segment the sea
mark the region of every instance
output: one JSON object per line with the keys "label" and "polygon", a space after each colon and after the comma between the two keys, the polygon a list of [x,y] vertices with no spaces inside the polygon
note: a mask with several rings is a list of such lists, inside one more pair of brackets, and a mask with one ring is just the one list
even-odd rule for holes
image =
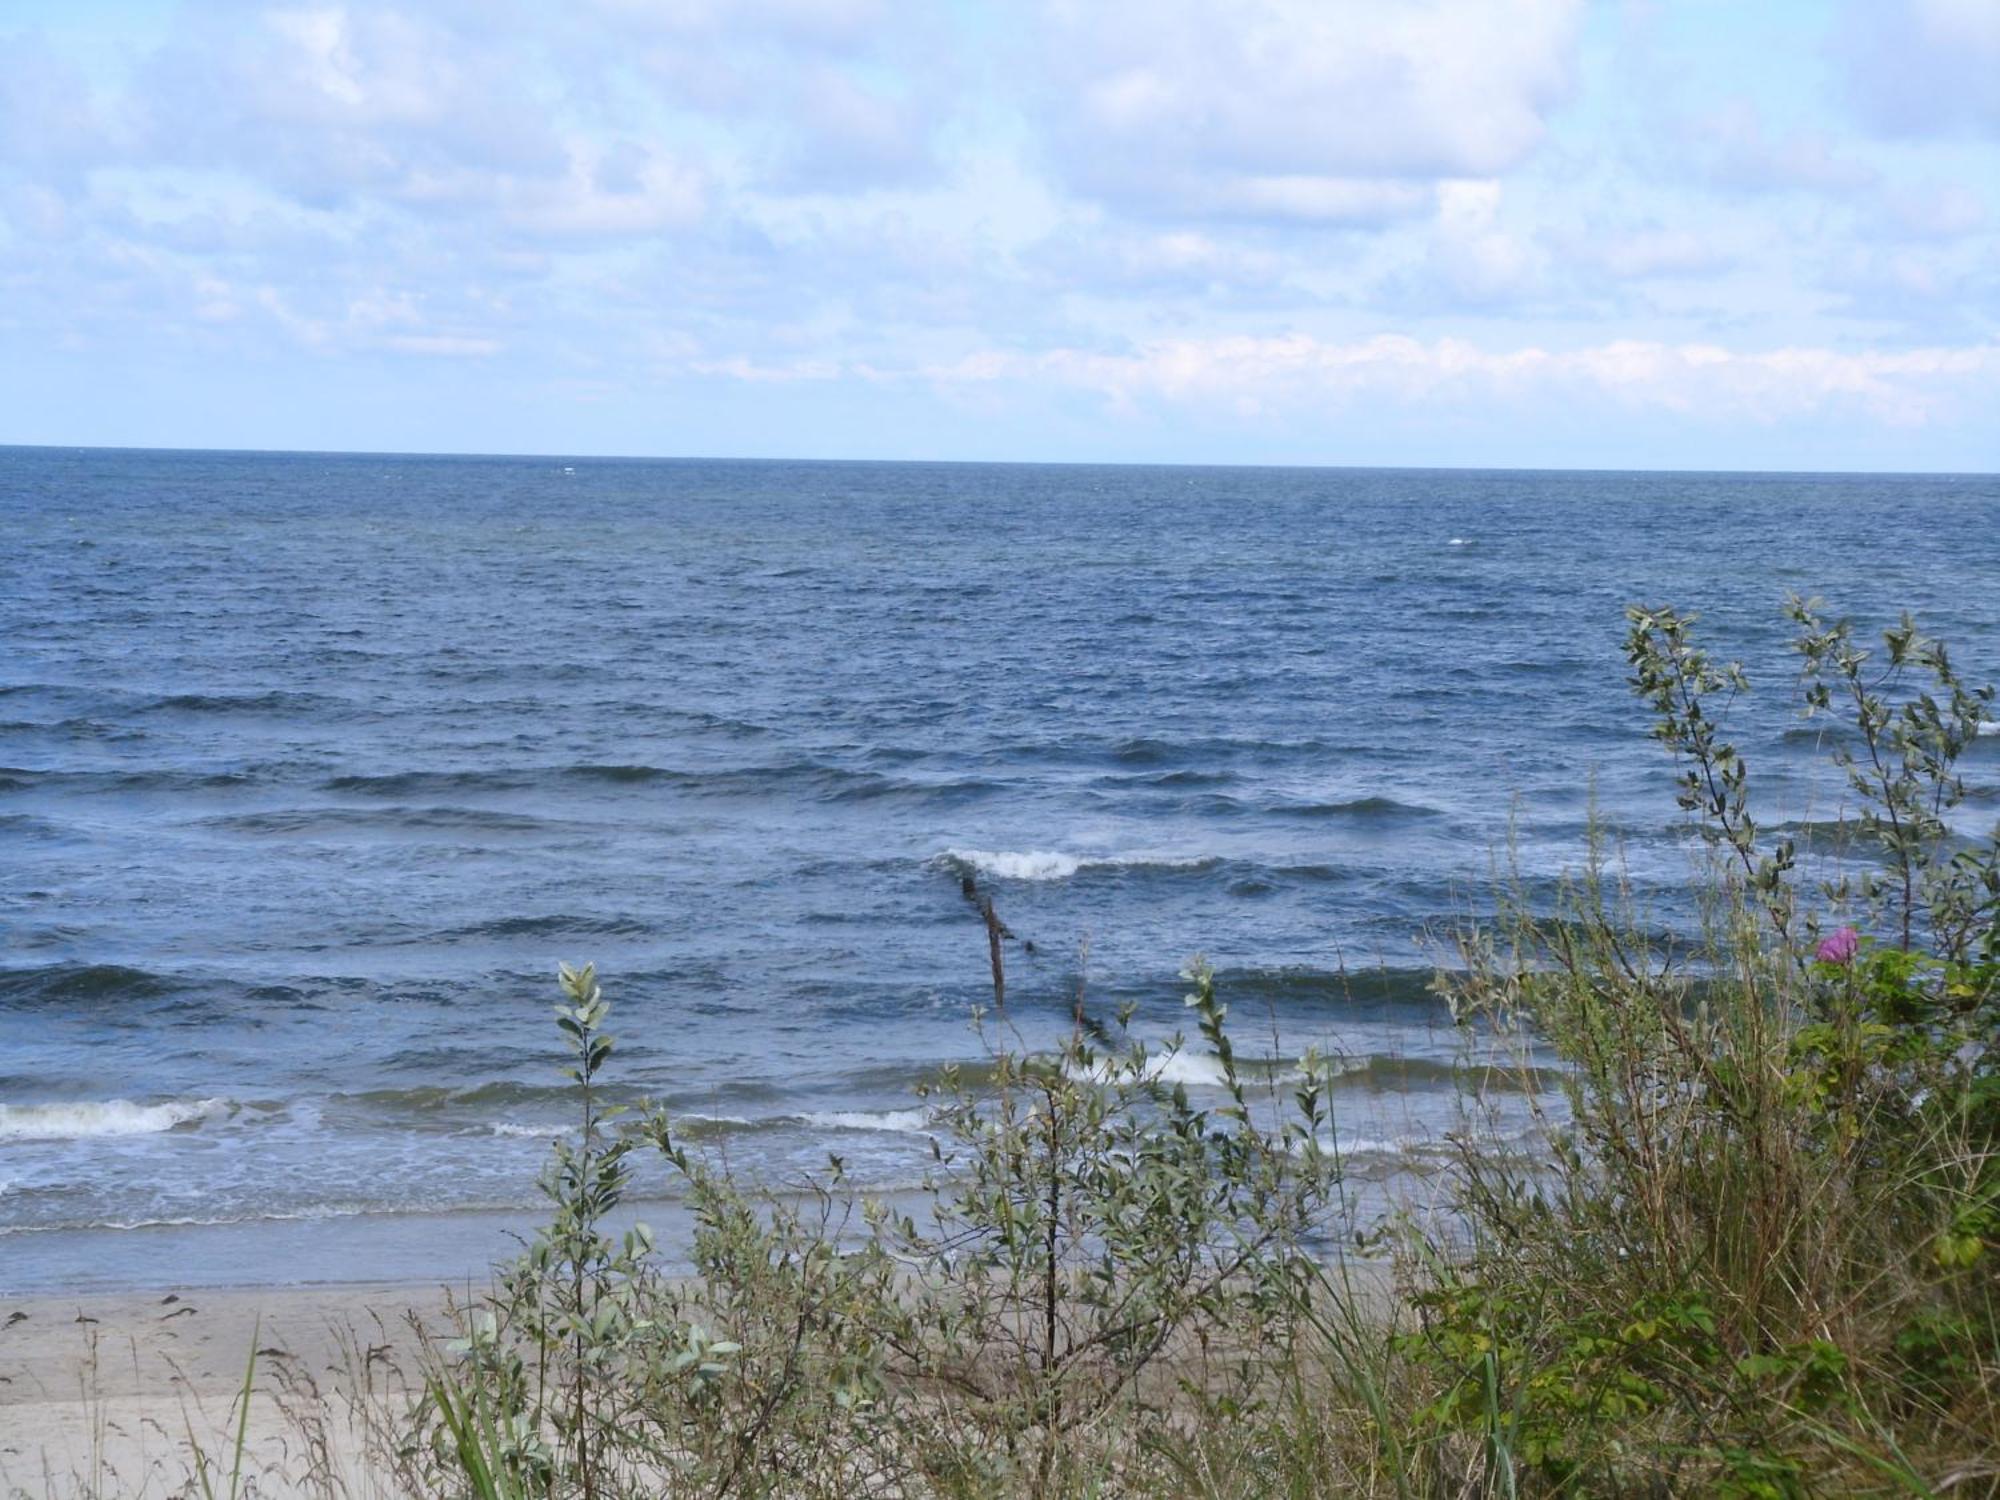
{"label": "sea", "polygon": [[[1274,1079],[1309,1045],[1337,1059],[1336,1132],[1356,1182],[1394,1183],[1448,1157],[1452,1135],[1528,1108],[1468,1113],[1467,1038],[1431,982],[1505,892],[1547,908],[1584,861],[1595,825],[1639,921],[1685,931],[1695,844],[1620,651],[1628,603],[1676,604],[1755,687],[1727,712],[1768,826],[1824,829],[1846,809],[1823,727],[1802,719],[1783,600],[1814,593],[1873,632],[1908,608],[1975,680],[2000,677],[2000,477],[1436,471],[441,457],[0,448],[0,1290],[475,1277],[535,1222],[538,1172],[575,1111],[552,1018],[558,963],[595,962],[612,1009],[611,1097],[654,1102],[748,1182],[792,1192],[838,1160],[860,1190],[907,1193],[932,1169],[935,1128],[917,1086],[996,1044],[1053,1047],[1080,1003],[1163,1040],[1185,1024],[1183,967],[1204,953],[1250,1061]],[[1968,755],[1966,819],[2000,817],[2000,737]],[[671,1222],[679,1199],[671,1173],[640,1163],[636,1204]],[[1006,1010],[991,1011],[986,900],[1005,926]],[[1214,1093],[1214,1064],[1190,1048],[1165,1066],[1197,1099]]]}

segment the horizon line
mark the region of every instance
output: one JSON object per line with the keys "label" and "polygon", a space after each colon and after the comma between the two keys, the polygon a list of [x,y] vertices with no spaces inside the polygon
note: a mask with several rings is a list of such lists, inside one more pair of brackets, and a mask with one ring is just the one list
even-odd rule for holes
{"label": "horizon line", "polygon": [[423,450],[85,443],[0,443],[0,452],[149,454],[228,457],[233,456],[524,462],[772,464],[884,466],[1275,470],[1345,472],[1685,475],[1749,475],[1819,477],[1911,477],[1953,479],[2000,479],[2000,471],[1908,468],[1804,469],[1773,467],[1609,467],[1579,464],[1398,464],[1318,462],[1269,462],[1120,459],[863,458],[855,457],[738,454],[640,454],[549,451],[501,452],[453,449]]}

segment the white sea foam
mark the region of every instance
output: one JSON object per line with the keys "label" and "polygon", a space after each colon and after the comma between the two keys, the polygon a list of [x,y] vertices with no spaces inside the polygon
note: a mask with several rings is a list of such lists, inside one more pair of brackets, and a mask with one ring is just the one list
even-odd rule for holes
{"label": "white sea foam", "polygon": [[567,1126],[549,1123],[528,1123],[502,1120],[490,1123],[487,1128],[495,1136],[510,1138],[552,1139],[566,1133]]}
{"label": "white sea foam", "polygon": [[1067,880],[1083,870],[1133,868],[1190,869],[1212,863],[1210,856],[1180,856],[1145,854],[1086,856],[1049,850],[999,851],[952,847],[941,856],[943,861],[997,879],[1030,882]]}
{"label": "white sea foam", "polygon": [[1434,1146],[1435,1142],[1426,1137],[1415,1135],[1394,1136],[1336,1135],[1328,1134],[1317,1137],[1317,1146],[1321,1152],[1342,1157],[1359,1156],[1390,1156],[1407,1157]]}
{"label": "white sea foam", "polygon": [[999,879],[1030,881],[1063,880],[1075,875],[1084,863],[1080,857],[1053,851],[990,851],[974,849],[950,849],[945,856],[946,860],[971,867],[980,873]]}
{"label": "white sea foam", "polygon": [[1472,539],[1460,537],[1449,538],[1448,545],[1452,547],[1462,547],[1472,545]]}
{"label": "white sea foam", "polygon": [[213,1098],[194,1100],[174,1100],[153,1104],[140,1104],[121,1099],[25,1105],[0,1105],[0,1141],[46,1141],[154,1134],[199,1121],[226,1116],[233,1107],[227,1099]]}
{"label": "white sea foam", "polygon": [[806,1125],[825,1130],[872,1131],[911,1134],[924,1133],[928,1124],[928,1115],[919,1108],[875,1112],[863,1111],[833,1111],[808,1113],[801,1117]]}
{"label": "white sea foam", "polygon": [[[552,1140],[572,1133],[575,1127],[571,1123],[502,1120],[486,1123],[484,1130],[494,1136],[506,1138]],[[675,1111],[671,1118],[678,1124],[701,1124],[748,1127],[757,1123],[745,1116],[694,1111]],[[480,1127],[467,1127],[473,1134]]]}
{"label": "white sea foam", "polygon": [[2000,721],[1988,720],[1983,720],[1977,725],[1976,734],[1981,737],[2000,736]]}
{"label": "white sea foam", "polygon": [[1072,1077],[1100,1083],[1143,1080],[1169,1085],[1210,1088],[1223,1088],[1227,1080],[1220,1062],[1212,1053],[1185,1049],[1153,1053],[1147,1059],[1141,1074],[1135,1076],[1134,1070],[1120,1058],[1102,1058],[1094,1068],[1085,1069],[1071,1066],[1067,1070]]}
{"label": "white sea foam", "polygon": [[201,1228],[249,1224],[312,1221],[363,1216],[384,1211],[357,1203],[336,1203],[310,1206],[293,1211],[274,1211],[213,1215],[180,1215],[108,1220],[70,1220],[36,1224],[0,1225],[0,1236],[87,1231],[125,1231],[196,1227]]}
{"label": "white sea foam", "polygon": [[1148,1058],[1147,1075],[1155,1081],[1169,1085],[1180,1084],[1198,1087],[1224,1087],[1226,1080],[1221,1063],[1212,1054],[1182,1050]]}

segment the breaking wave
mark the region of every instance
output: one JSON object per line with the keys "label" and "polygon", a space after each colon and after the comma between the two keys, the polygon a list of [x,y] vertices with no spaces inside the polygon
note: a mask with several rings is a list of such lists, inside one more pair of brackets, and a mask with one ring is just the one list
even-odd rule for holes
{"label": "breaking wave", "polygon": [[24,1105],[0,1105],[0,1141],[56,1141],[155,1134],[231,1114],[236,1107],[226,1099],[212,1098],[141,1104],[121,1099]]}
{"label": "breaking wave", "polygon": [[1067,880],[1086,870],[1205,870],[1222,863],[1218,856],[1163,856],[1157,855],[1087,856],[1049,850],[993,851],[974,849],[950,849],[936,857],[936,862],[960,875],[981,875],[1000,880],[1039,882]]}
{"label": "breaking wave", "polygon": [[800,1117],[803,1123],[816,1129],[865,1132],[923,1133],[929,1125],[929,1116],[920,1108],[882,1111],[838,1111],[810,1112]]}

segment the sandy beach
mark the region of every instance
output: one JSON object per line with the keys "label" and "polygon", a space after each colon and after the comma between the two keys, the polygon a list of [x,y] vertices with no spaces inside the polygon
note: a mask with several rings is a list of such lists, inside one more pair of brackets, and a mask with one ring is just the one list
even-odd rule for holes
{"label": "sandy beach", "polygon": [[324,1493],[335,1488],[312,1480],[336,1478],[347,1494],[385,1493],[369,1480],[364,1394],[395,1395],[417,1367],[423,1332],[443,1329],[448,1292],[437,1285],[366,1285],[145,1292],[0,1300],[0,1496],[165,1496],[183,1491],[201,1454],[210,1455],[225,1493],[236,1438],[237,1403],[254,1350],[255,1360],[243,1469],[260,1494]]}

